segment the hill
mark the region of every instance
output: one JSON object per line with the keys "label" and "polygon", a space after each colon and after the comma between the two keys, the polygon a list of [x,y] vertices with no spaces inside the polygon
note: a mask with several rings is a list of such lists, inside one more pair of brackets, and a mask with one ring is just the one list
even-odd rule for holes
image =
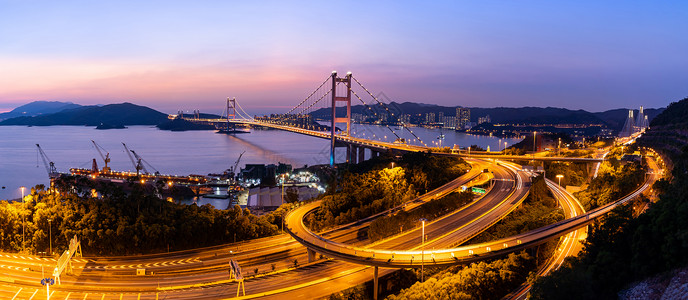
{"label": "hill", "polygon": [[84,106],[72,109],[60,111],[56,113],[31,117],[19,117],[1,121],[0,125],[25,125],[40,126],[63,125],[77,125],[96,126],[102,123],[106,124],[121,125],[156,125],[168,120],[166,114],[157,111],[150,108],[129,103],[122,103],[99,106]]}
{"label": "hill", "polygon": [[[545,107],[546,108],[534,107],[510,108],[506,107],[484,108],[472,107],[471,111],[470,120],[477,123],[478,118],[489,115],[492,123],[511,124],[594,124],[604,125],[614,130],[621,130],[628,115],[628,109],[618,109],[594,113],[583,110],[571,110],[563,108]],[[393,102],[387,105],[395,115],[406,114],[415,115],[429,113],[443,113],[447,116],[455,116],[457,107],[451,107],[428,104],[406,102],[402,103]],[[369,115],[371,109],[379,114],[385,110],[378,105],[367,107],[363,105],[353,105],[351,113]],[[323,108],[310,113],[317,118],[329,118],[331,113],[329,108]],[[665,109],[646,109],[645,113],[650,121]],[[338,114],[344,114],[344,107],[337,109]],[[637,115],[636,109],[633,115]]]}
{"label": "hill", "polygon": [[[531,290],[531,299],[609,299],[619,297],[618,292],[633,282],[659,274],[666,277],[688,267],[688,220],[685,216],[688,210],[688,121],[685,117],[688,112],[688,98],[670,105],[653,120],[650,129],[631,146],[631,151],[645,147],[650,147],[660,153],[672,176],[658,181],[652,187],[658,194],[659,200],[649,204],[649,208],[643,213],[635,217],[629,205],[616,209],[604,219],[601,225],[593,224],[584,249],[576,259],[567,259],[561,268],[547,276],[537,279]],[[641,287],[636,286],[629,290],[634,290]]]}
{"label": "hill", "polygon": [[76,104],[69,102],[47,101],[36,101],[20,106],[9,112],[4,113],[0,113],[0,121],[12,118],[19,117],[28,117],[40,115],[56,113],[64,110],[73,109],[81,107],[81,105]]}

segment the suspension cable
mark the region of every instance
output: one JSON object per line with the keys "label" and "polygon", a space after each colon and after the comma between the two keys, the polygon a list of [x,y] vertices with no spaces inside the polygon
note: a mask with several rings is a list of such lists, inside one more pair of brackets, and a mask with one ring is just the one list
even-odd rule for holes
{"label": "suspension cable", "polygon": [[[366,88],[354,77],[352,75],[353,80],[371,96],[379,104],[388,112],[393,116],[395,115],[389,111],[388,107],[380,101]],[[404,128],[408,131],[420,142],[425,146],[428,147],[415,133],[408,128],[408,126],[401,126]]]}
{"label": "suspension cable", "polygon": [[[349,89],[359,100],[360,101],[370,110],[372,111],[372,108],[364,102],[352,88],[349,88]],[[390,125],[385,124],[385,125],[397,138],[398,139],[402,139],[388,126]],[[377,118],[377,114],[375,111],[374,114]]]}
{"label": "suspension cable", "polygon": [[297,105],[286,113],[284,114],[286,115],[290,114],[292,112],[300,106],[305,102],[319,90],[324,84],[328,82],[331,78],[329,75],[328,78],[317,88],[309,95]]}

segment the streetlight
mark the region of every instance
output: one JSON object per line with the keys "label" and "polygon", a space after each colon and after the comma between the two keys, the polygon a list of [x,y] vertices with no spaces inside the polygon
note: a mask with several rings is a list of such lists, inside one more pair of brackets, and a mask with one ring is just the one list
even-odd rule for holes
{"label": "streetlight", "polygon": [[561,187],[561,178],[565,177],[563,176],[565,175],[559,174],[555,176],[557,177],[555,178],[558,178],[559,184]]}
{"label": "streetlight", "polygon": [[534,138],[533,139],[533,157],[534,157],[536,150],[536,131],[534,131],[533,134]]}
{"label": "streetlight", "polygon": [[26,251],[25,250],[25,216],[24,211],[25,207],[24,196],[25,187],[21,185],[20,190],[21,188],[22,200],[22,219],[23,217],[22,226],[22,252]]}
{"label": "streetlight", "polygon": [[507,143],[508,142],[504,141],[504,151],[506,154]]}
{"label": "streetlight", "polygon": [[52,219],[48,219],[49,225],[49,230],[50,234],[49,237],[50,235],[49,244],[50,254],[52,257],[52,233],[51,228],[52,230],[51,223]]}
{"label": "streetlight", "polygon": [[391,163],[391,167],[393,170],[394,166],[394,162]]}
{"label": "streetlight", "polygon": [[421,282],[424,282],[424,242],[425,238],[424,229],[425,222],[428,220],[425,218],[421,218],[420,220],[422,223],[422,234],[421,261]]}

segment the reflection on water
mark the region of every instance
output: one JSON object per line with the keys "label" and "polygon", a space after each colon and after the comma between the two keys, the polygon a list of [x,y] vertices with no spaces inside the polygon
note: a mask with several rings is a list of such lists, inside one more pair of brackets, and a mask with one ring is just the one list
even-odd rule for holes
{"label": "reflection on water", "polygon": [[[228,135],[220,134],[210,131],[196,131],[178,132],[162,131],[150,126],[132,126],[126,129],[108,130],[96,130],[92,127],[74,126],[25,127],[21,126],[0,126],[0,188],[0,199],[20,199],[20,186],[32,187],[37,184],[48,184],[49,180],[42,161],[38,157],[35,144],[39,143],[48,156],[55,164],[59,172],[66,172],[73,167],[90,167],[94,157],[102,167],[100,156],[90,141],[94,140],[110,153],[111,161],[109,165],[113,170],[130,171],[135,170],[121,143],[125,143],[163,174],[178,175],[220,173],[234,164],[241,152],[246,151],[239,165],[252,164],[288,163],[298,168],[304,165],[324,164],[329,162],[329,141],[303,135],[274,130],[252,130],[250,134]],[[492,150],[498,149],[500,142],[499,138],[469,135],[446,130],[418,128],[413,127],[414,133],[428,144],[441,133],[445,135],[444,144],[466,146],[474,144],[484,147],[490,146]],[[354,124],[353,129],[355,136],[375,136],[390,142],[396,137],[385,127]],[[198,205],[209,203],[216,207],[226,208],[230,201],[226,199],[202,199],[195,199]],[[340,147],[337,151],[337,161],[344,161],[345,150]],[[515,139],[500,139],[510,145],[519,141]],[[408,133],[396,133],[402,136],[412,136]]]}

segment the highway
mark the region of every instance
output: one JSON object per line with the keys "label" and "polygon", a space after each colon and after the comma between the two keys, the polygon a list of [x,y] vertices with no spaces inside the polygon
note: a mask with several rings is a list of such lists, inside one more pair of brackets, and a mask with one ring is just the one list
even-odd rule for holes
{"label": "highway", "polygon": [[[587,225],[569,233],[561,237],[553,256],[537,273],[538,276],[545,276],[550,272],[559,268],[566,257],[577,255],[583,248],[583,242],[587,237]],[[547,185],[550,190],[559,203],[563,211],[566,218],[572,218],[585,213],[585,211],[578,199],[566,191],[565,188],[560,186],[547,178]],[[505,297],[505,299],[526,299],[531,287],[531,285],[526,282],[515,291]]]}
{"label": "highway", "polygon": [[[372,268],[340,262],[320,260],[320,262],[282,273],[247,280],[247,290],[250,295],[257,296],[288,298],[309,298],[323,296],[350,286],[370,280],[372,276]],[[77,283],[72,290],[67,289],[51,290],[54,294],[54,299],[62,299],[66,297],[84,299],[82,298],[131,299],[153,299],[158,295],[167,299],[179,299],[188,298],[213,299],[236,295],[235,284],[227,281],[226,269],[220,271],[207,273],[202,272],[196,277],[191,277],[183,279],[190,283],[205,283],[214,276],[221,281],[202,287],[190,288],[168,291],[163,287],[173,285],[166,279],[180,280],[179,276],[160,277],[156,276],[135,277],[131,276],[124,276],[123,281],[131,283],[141,280],[162,282],[161,288],[152,290],[146,288],[144,292],[128,291],[119,287],[113,289],[103,288],[100,283],[96,286]],[[0,277],[0,297],[10,299],[16,295],[18,299],[28,299],[33,295],[35,299],[44,299],[34,285],[29,287],[13,284],[5,284]],[[240,253],[245,249],[247,258],[250,262],[252,257],[251,252],[259,251],[247,244],[238,248]],[[288,238],[283,235],[275,238],[274,242],[267,239],[263,241],[266,248],[271,248],[271,243],[276,243],[280,240],[288,242]],[[236,246],[225,246],[205,250],[207,255],[215,255],[211,252],[218,252],[225,251]],[[323,234],[323,236],[336,242],[343,242],[348,238],[338,238]],[[481,253],[479,249],[474,254],[480,258],[489,256],[489,251]],[[189,253],[175,253],[175,258],[196,252],[190,249]],[[165,260],[165,255],[161,254],[146,259],[160,259]],[[217,259],[226,263],[228,256],[222,257],[220,252]],[[430,236],[426,245],[430,247],[433,238]],[[418,248],[419,240],[417,236],[414,248]],[[305,249],[300,260],[305,262]],[[380,273],[385,274],[391,271],[382,269]],[[404,241],[389,242],[402,245]],[[106,292],[109,290],[116,290],[120,293]],[[287,260],[291,259],[291,254],[286,254]],[[605,211],[600,210],[595,212],[603,214]],[[430,235],[434,234],[431,230],[426,232]],[[431,251],[425,255],[433,255]],[[434,238],[440,238],[441,233]]]}
{"label": "highway", "polygon": [[[157,287],[162,279],[166,285],[175,284],[187,284],[214,281],[219,282],[226,281],[227,275],[226,263],[229,257],[228,250],[234,249],[234,245],[192,250],[169,254],[161,254],[123,258],[77,259],[75,265],[76,272],[79,276],[79,281],[70,281],[67,275],[63,280],[65,288],[69,286],[85,287],[93,283],[99,286],[94,292],[107,286],[118,289],[131,292],[150,291],[149,286]],[[296,258],[303,264],[306,260],[306,250],[283,235],[254,241],[249,244],[236,246],[238,254],[234,254],[246,271],[247,266],[263,263],[260,267],[261,273],[269,267],[264,260],[271,255],[276,257],[278,270],[287,266]],[[479,174],[482,169],[487,166],[485,162],[474,161],[475,166],[470,172],[446,185],[416,199],[407,205],[405,209],[409,209],[448,193],[469,181]],[[358,235],[352,234],[367,224],[360,221],[345,226],[341,229],[325,233],[328,237],[346,242],[352,241],[352,237]],[[158,275],[152,276],[136,277],[136,284],[129,284],[132,280],[131,274],[139,267],[148,267],[147,271],[153,271],[159,274],[176,275],[170,278]],[[16,276],[18,282],[24,281],[36,284],[40,278],[40,273],[30,275],[25,274]],[[54,262],[47,260],[41,263],[29,262],[29,267],[36,271],[42,263],[46,269],[54,267]],[[26,268],[28,259],[17,258],[13,263],[23,263]],[[174,273],[180,271],[178,275]],[[202,273],[197,275],[192,273]]]}
{"label": "highway", "polygon": [[428,242],[426,248],[433,249],[428,251],[414,249],[410,251],[397,251],[392,247],[382,247],[374,249],[369,249],[336,243],[319,236],[309,231],[299,219],[303,217],[318,206],[317,202],[300,208],[290,213],[287,218],[291,235],[309,248],[335,258],[355,263],[384,267],[416,267],[422,264],[430,266],[461,264],[499,256],[543,243],[548,240],[585,226],[620,205],[624,204],[648,189],[658,177],[658,172],[653,172],[640,187],[632,193],[617,201],[580,215],[515,236],[485,243],[454,248],[440,248],[438,243]]}

